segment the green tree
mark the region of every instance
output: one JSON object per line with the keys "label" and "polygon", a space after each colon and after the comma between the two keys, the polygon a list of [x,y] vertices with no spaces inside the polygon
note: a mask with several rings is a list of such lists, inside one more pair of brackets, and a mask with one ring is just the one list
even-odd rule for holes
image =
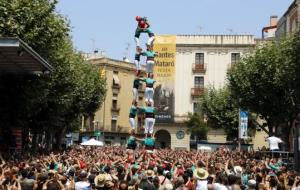
{"label": "green tree", "polygon": [[202,114],[195,113],[193,114],[189,113],[188,115],[188,119],[185,124],[188,128],[188,131],[191,132],[192,135],[197,136],[197,140],[207,140],[207,136],[208,130],[207,124],[205,123],[204,118],[200,115]]}
{"label": "green tree", "polygon": [[258,48],[253,54],[244,59],[239,63],[233,66],[231,70],[228,73],[229,88],[233,95],[233,97],[240,100],[239,105],[257,114],[266,121],[265,126],[269,126],[269,131],[276,129],[280,126],[286,128],[286,132],[290,130],[292,122],[299,111],[300,106],[299,97],[300,88],[299,77],[300,66],[299,61],[299,48],[300,50],[299,30],[296,34],[279,42],[275,42],[266,44],[262,47]]}
{"label": "green tree", "polygon": [[[227,140],[232,140],[237,139],[238,135],[239,115],[239,109],[237,99],[233,98],[230,91],[226,85],[225,87],[218,90],[213,87],[208,87],[210,88],[205,89],[204,95],[201,97],[199,101],[201,113],[207,117],[207,123],[210,128],[220,129],[224,129],[227,136]],[[250,114],[248,120],[249,121],[248,126],[248,136],[254,136],[256,124],[255,121],[256,118],[254,114]]]}
{"label": "green tree", "polygon": [[94,113],[101,104],[105,95],[105,80],[100,77],[98,69],[86,63],[73,47],[69,34],[70,28],[67,20],[59,14],[55,12],[56,0],[9,0],[11,1],[0,0],[0,36],[5,37],[18,37],[25,41],[54,67],[54,71],[48,75],[2,75],[0,82],[0,89],[7,93],[0,94],[1,107],[0,108],[0,118],[3,128],[17,127],[21,127],[26,131],[30,130],[35,134],[34,139],[40,134],[46,132],[49,138],[48,144],[51,144],[51,137],[56,136],[59,141],[66,131],[78,128],[81,115]]}
{"label": "green tree", "polygon": [[225,87],[221,89],[217,90],[215,88],[211,87],[206,89],[204,94],[203,96],[200,100],[200,107],[201,111],[207,118],[208,125],[213,128],[222,128],[224,129],[226,134],[227,134],[228,139],[232,139],[237,137],[238,133],[238,107],[236,103],[237,102],[232,99],[229,89]]}

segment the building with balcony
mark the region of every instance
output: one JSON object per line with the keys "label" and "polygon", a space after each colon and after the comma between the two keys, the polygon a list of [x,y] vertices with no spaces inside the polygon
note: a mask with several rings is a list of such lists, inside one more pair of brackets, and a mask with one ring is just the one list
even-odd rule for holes
{"label": "building with balcony", "polygon": [[[174,123],[157,123],[155,126],[157,141],[157,145],[161,147],[169,146],[173,149],[190,149],[190,140],[195,137],[190,137],[185,124],[188,114],[198,110],[198,103],[199,99],[203,94],[206,87],[213,86],[216,88],[222,88],[226,83],[226,74],[228,69],[233,65],[240,61],[242,57],[250,53],[254,48],[256,44],[256,41],[252,35],[177,35],[176,39],[175,74],[174,81],[175,96]],[[224,130],[210,130],[208,133],[208,141],[222,143],[226,142],[226,135]]]}
{"label": "building with balcony", "polygon": [[197,107],[198,100],[204,92],[204,87],[213,86],[218,89],[224,86],[226,82],[226,74],[228,69],[234,64],[238,62],[245,55],[249,53],[254,49],[256,42],[253,35],[178,35],[176,38],[176,58],[175,65],[176,69],[175,86],[175,117],[183,119],[186,118],[188,112],[193,113]]}

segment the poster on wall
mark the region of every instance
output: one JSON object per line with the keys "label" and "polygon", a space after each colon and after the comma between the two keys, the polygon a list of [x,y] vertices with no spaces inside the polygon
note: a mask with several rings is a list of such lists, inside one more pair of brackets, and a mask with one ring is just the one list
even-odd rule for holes
{"label": "poster on wall", "polygon": [[154,47],[154,51],[158,54],[155,58],[154,74],[154,78],[156,81],[156,87],[154,93],[154,105],[157,110],[155,118],[156,118],[156,123],[170,123],[174,122],[174,95],[175,69],[176,45],[176,35],[159,35],[155,37]]}

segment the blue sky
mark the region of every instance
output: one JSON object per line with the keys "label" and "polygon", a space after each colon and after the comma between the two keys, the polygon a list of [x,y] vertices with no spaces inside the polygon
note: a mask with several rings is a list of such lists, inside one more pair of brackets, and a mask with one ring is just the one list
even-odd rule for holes
{"label": "blue sky", "polygon": [[[92,52],[94,47],[104,51],[109,58],[120,59],[126,55],[132,60],[134,56],[134,33],[136,26],[135,15],[147,16],[150,21],[153,31],[157,34],[252,34],[257,37],[261,37],[261,29],[269,24],[269,19],[271,15],[278,15],[280,18],[292,2],[292,0],[146,0],[60,0],[57,7],[57,11],[69,19],[72,30],[72,37],[76,48],[87,53]],[[130,43],[129,52],[126,51],[127,43]],[[141,40],[145,40],[144,35]]]}

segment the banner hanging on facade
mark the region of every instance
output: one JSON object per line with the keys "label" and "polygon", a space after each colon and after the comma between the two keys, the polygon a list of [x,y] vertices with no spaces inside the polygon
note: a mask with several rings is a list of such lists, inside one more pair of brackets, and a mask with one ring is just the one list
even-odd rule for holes
{"label": "banner hanging on facade", "polygon": [[176,35],[160,35],[155,37],[154,46],[154,51],[158,54],[155,58],[154,74],[154,78],[157,82],[154,94],[154,105],[157,109],[156,118],[156,123],[170,123],[174,122],[174,88],[175,68],[176,46]]}
{"label": "banner hanging on facade", "polygon": [[248,129],[248,112],[244,111],[241,111],[240,109],[239,114],[239,137],[240,139],[244,139],[248,137],[247,131]]}

